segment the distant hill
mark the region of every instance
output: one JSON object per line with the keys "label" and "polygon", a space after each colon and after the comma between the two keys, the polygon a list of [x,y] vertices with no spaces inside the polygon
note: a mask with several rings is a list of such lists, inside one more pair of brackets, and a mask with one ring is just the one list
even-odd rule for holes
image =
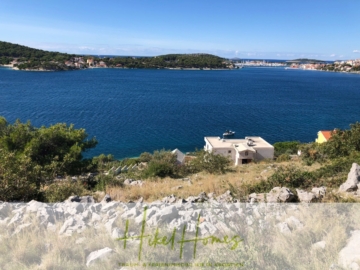
{"label": "distant hill", "polygon": [[70,59],[70,58],[75,55],[65,54],[67,53],[52,52],[36,49],[21,45],[7,42],[0,41],[0,57],[4,57],[21,58],[21,57],[26,58],[47,59],[51,59],[60,57],[66,59]]}
{"label": "distant hill", "polygon": [[296,59],[287,61],[285,62],[292,63],[323,63],[327,62],[325,61],[314,59],[302,58],[298,58],[300,59]]}
{"label": "distant hill", "polygon": [[114,56],[102,57],[78,55],[55,52],[51,52],[32,48],[25,46],[0,41],[0,64],[6,65],[13,63],[15,68],[29,70],[68,70],[84,68],[88,68],[87,59],[92,58],[91,67],[107,67],[130,68],[196,68],[200,69],[205,68],[226,68],[231,67],[231,63],[225,59],[214,55],[201,53],[191,54],[170,54],[153,57],[128,57],[124,56],[120,57]]}
{"label": "distant hill", "polygon": [[70,70],[75,68],[64,65],[65,61],[70,60],[75,56],[66,53],[52,52],[36,49],[21,45],[7,42],[0,41],[0,64],[5,65],[9,65],[10,63],[14,63],[14,67],[19,69],[32,70],[52,70],[56,71],[65,70]]}

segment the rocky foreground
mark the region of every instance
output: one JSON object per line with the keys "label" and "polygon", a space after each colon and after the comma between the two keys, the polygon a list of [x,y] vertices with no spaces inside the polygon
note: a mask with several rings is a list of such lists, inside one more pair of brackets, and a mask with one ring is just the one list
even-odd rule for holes
{"label": "rocky foreground", "polygon": [[[0,204],[0,237],[3,243],[8,243],[2,249],[1,269],[9,269],[18,265],[9,258],[15,258],[27,269],[143,269],[151,263],[177,263],[200,264],[204,266],[225,265],[233,269],[274,269],[298,269],[306,261],[310,269],[360,269],[358,263],[360,256],[360,226],[358,222],[360,215],[360,204],[290,204],[268,203],[219,203],[214,200],[209,203],[182,203],[164,204],[124,203],[104,200],[100,203],[84,203],[90,198],[81,196],[78,203],[71,198],[67,202],[50,205],[34,201],[24,204],[19,203],[15,204],[5,203]],[[200,239],[195,249],[194,239]],[[266,264],[261,258],[271,258]],[[66,257],[62,254],[73,254]],[[184,238],[189,241],[180,242]]]}
{"label": "rocky foreground", "polygon": [[[360,204],[337,204],[311,203],[313,195],[319,202],[326,191],[325,187],[296,193],[298,197],[304,195],[303,203],[278,203],[290,201],[296,196],[284,187],[279,187],[266,194],[251,194],[247,203],[239,203],[227,192],[219,196],[204,193],[185,199],[169,196],[158,202],[146,203],[142,200],[126,203],[111,200],[110,196],[106,195],[101,202],[95,202],[92,196],[79,197],[73,196],[61,203],[49,204],[33,201],[26,203],[0,203],[0,269],[112,269],[184,268],[253,269],[360,269]],[[348,180],[339,189],[356,194],[359,185],[360,165],[354,164],[349,174]]]}

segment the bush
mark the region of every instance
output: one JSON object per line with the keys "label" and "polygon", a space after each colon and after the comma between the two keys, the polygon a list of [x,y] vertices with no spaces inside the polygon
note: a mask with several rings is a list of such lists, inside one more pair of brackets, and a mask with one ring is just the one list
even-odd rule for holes
{"label": "bush", "polygon": [[323,162],[328,159],[327,158],[322,149],[323,149],[323,146],[318,144],[319,143],[311,143],[307,144],[304,144],[300,146],[301,153],[301,157],[304,163],[309,166],[313,164],[315,162]]}
{"label": "bush", "polygon": [[107,187],[110,186],[123,186],[123,180],[119,180],[110,175],[100,175],[96,177],[95,182],[96,180],[96,186],[95,184],[94,190],[99,191],[103,191],[105,192]]}
{"label": "bush", "polygon": [[288,141],[284,142],[280,142],[274,143],[274,148],[275,156],[279,156],[286,153],[290,155],[291,154],[296,154],[299,148],[300,144],[300,142],[296,141]]}
{"label": "bush", "polygon": [[110,154],[106,156],[107,155],[102,154],[98,156],[92,158],[92,163],[95,164],[98,170],[103,170],[107,164],[114,161],[114,156]]}
{"label": "bush", "polygon": [[212,153],[210,153],[204,150],[200,150],[195,153],[196,157],[192,159],[189,165],[192,171],[194,172],[205,171],[212,174],[221,174],[225,173],[228,168],[230,164],[230,160],[226,157]]}
{"label": "bush", "polygon": [[148,165],[147,169],[144,172],[144,176],[145,178],[152,177],[159,177],[163,178],[167,176],[171,176],[174,175],[174,167],[172,164],[164,163],[166,162],[155,161],[151,161]]}
{"label": "bush", "polygon": [[151,154],[147,152],[143,152],[140,156],[139,158],[139,162],[147,162],[151,161],[152,157],[152,156]]}
{"label": "bush", "polygon": [[85,172],[91,167],[90,160],[83,159],[82,153],[89,149],[93,148],[98,143],[94,138],[87,141],[87,135],[84,129],[75,129],[73,125],[57,124],[47,127],[43,126],[39,128],[33,127],[30,122],[22,123],[18,120],[12,125],[7,122],[5,118],[0,117],[0,200],[4,200],[8,201],[15,200],[27,201],[36,198],[40,191],[41,187],[50,179],[58,175],[79,175]]}
{"label": "bush", "polygon": [[288,161],[290,160],[290,156],[287,154],[281,154],[281,155],[277,157],[276,161],[279,162],[283,162]]}
{"label": "bush", "polygon": [[135,158],[127,158],[123,160],[122,159],[121,164],[123,166],[133,166],[139,163],[139,159]]}
{"label": "bush", "polygon": [[65,200],[71,196],[76,195],[81,196],[85,195],[89,193],[85,188],[82,182],[81,181],[77,181],[67,180],[67,181],[56,183],[54,183],[48,186],[48,188],[44,191],[44,195],[46,202],[52,203],[55,202],[61,202]]}
{"label": "bush", "polygon": [[[144,178],[153,177],[160,177],[162,178],[168,176],[173,176],[177,173],[176,157],[174,154],[169,151],[162,150],[160,151],[155,151],[151,159],[148,163],[148,167],[144,170],[143,175]],[[141,156],[140,159],[142,159]]]}
{"label": "bush", "polygon": [[350,156],[346,157],[341,157],[336,159],[330,160],[330,162],[322,167],[313,172],[315,176],[318,180],[318,186],[322,185],[331,188],[338,188],[342,183],[346,181],[347,175],[351,168],[353,162],[360,164],[360,153],[354,152]]}
{"label": "bush", "polygon": [[278,168],[274,174],[267,179],[269,180],[263,180],[255,184],[251,184],[246,187],[250,193],[256,192],[257,193],[269,192],[272,188],[277,187],[286,187],[292,189],[298,188],[305,189],[311,187],[316,186],[316,178],[313,173],[300,169],[293,165],[289,165],[287,166],[283,166]]}
{"label": "bush", "polygon": [[28,201],[33,199],[37,199],[40,183],[38,180],[39,167],[33,165],[30,158],[22,156],[18,158],[14,152],[7,152],[0,148],[0,201]]}

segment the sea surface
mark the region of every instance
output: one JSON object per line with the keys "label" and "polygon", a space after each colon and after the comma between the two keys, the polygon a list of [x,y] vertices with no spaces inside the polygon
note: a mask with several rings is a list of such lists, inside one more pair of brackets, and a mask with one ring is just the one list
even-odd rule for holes
{"label": "sea surface", "polygon": [[86,156],[93,156],[101,154],[112,154],[118,159],[137,156],[146,151],[151,152],[162,149],[171,150],[177,148],[184,152],[202,148],[204,144],[204,136],[221,136],[226,129],[236,130],[236,138],[242,138],[246,136],[260,136],[271,143],[294,140],[305,142],[314,141],[319,130],[346,129],[350,124],[360,120],[360,75],[352,74],[296,70],[286,70],[282,68],[245,68],[238,70],[204,71],[121,69],[91,69],[67,72],[29,72],[0,68],[0,115],[12,123],[18,118],[22,121],[30,120],[34,126],[48,126],[59,122],[72,123],[78,128],[85,128],[90,138],[95,136],[99,142],[96,148],[89,151]]}

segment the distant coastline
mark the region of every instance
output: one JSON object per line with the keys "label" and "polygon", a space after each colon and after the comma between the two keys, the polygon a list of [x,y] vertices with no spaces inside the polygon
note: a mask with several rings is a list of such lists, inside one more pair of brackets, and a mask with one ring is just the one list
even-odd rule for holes
{"label": "distant coastline", "polygon": [[90,68],[151,69],[190,70],[227,70],[240,69],[244,67],[287,67],[291,69],[316,70],[358,74],[360,73],[360,59],[341,61],[324,61],[312,59],[278,60],[272,60],[228,59],[213,55],[204,53],[182,54],[172,54],[149,57],[115,56],[103,56],[81,55],[44,51],[16,44],[0,41],[0,66],[11,68],[15,70],[32,71],[63,71],[82,70]]}

